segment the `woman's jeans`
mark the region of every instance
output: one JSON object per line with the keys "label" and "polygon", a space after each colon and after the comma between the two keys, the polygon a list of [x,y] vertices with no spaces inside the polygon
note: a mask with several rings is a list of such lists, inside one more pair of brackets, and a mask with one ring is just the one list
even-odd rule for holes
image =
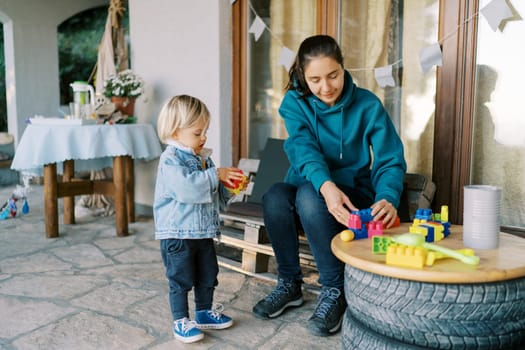
{"label": "woman's jeans", "polygon": [[[282,183],[275,183],[263,196],[264,223],[275,254],[279,277],[288,280],[302,280],[299,256],[299,241],[298,234],[299,230],[303,230],[306,236],[316,263],[319,274],[319,283],[325,287],[334,287],[342,290],[344,285],[344,264],[331,252],[331,241],[336,234],[348,228],[341,224],[329,213],[323,196],[315,190],[312,184],[308,182],[298,187],[290,184]],[[372,199],[366,197],[354,189],[337,185],[346,194],[358,209],[371,207]]]}
{"label": "woman's jeans", "polygon": [[195,310],[208,310],[212,308],[214,288],[218,285],[217,276],[219,271],[216,253],[213,239],[166,239],[160,240],[160,247],[162,259],[166,269],[166,276],[169,282],[169,302],[174,321],[185,317],[189,317],[188,308],[188,293],[194,286],[194,294]]}

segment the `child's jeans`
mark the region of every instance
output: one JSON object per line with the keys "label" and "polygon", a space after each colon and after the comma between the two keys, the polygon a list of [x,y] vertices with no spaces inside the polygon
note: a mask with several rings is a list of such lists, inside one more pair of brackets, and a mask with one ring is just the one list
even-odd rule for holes
{"label": "child's jeans", "polygon": [[169,282],[169,299],[173,320],[177,320],[185,317],[189,317],[188,304],[188,293],[194,286],[194,293],[195,311],[212,308],[214,288],[218,285],[217,276],[219,271],[214,243],[213,239],[209,239],[168,239],[160,240],[160,248],[163,262],[166,268],[166,276]]}

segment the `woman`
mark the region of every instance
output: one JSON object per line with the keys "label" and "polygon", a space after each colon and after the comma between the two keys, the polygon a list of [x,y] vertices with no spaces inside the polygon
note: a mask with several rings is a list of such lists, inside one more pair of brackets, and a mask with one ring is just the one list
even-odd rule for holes
{"label": "woman", "polygon": [[319,272],[319,282],[322,286],[313,315],[308,321],[307,329],[315,335],[324,336],[334,334],[339,330],[346,305],[344,294],[344,264],[333,255],[330,247],[331,241],[335,235],[346,228],[351,211],[372,207],[373,220],[382,220],[384,227],[391,227],[396,218],[406,166],[403,154],[403,146],[387,112],[378,98],[372,93],[355,85],[349,72],[344,70],[342,53],[336,41],[331,36],[317,35],[306,39],[301,43],[294,65],[290,68],[287,90],[279,110],[284,120],[289,137],[285,142],[284,148],[291,165],[283,183],[274,184],[263,197],[264,220],[267,232],[275,253],[278,269],[278,283],[276,289],[254,306],[253,311],[256,316],[265,319],[279,316],[286,308],[302,305],[302,276],[299,260],[298,230],[305,232]]}

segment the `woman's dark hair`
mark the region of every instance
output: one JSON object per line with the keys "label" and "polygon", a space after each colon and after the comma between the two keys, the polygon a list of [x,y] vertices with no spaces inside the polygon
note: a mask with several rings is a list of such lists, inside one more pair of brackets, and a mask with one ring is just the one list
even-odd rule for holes
{"label": "woman's dark hair", "polygon": [[289,90],[297,90],[306,96],[312,93],[308,87],[304,75],[304,67],[313,59],[319,57],[331,57],[343,67],[343,58],[341,50],[335,39],[327,35],[317,35],[306,38],[300,45],[297,55],[293,64],[289,71],[289,80],[286,89]]}

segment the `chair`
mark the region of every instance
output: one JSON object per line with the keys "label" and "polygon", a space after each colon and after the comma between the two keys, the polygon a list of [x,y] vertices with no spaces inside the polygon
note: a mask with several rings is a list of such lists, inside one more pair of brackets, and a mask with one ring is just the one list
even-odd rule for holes
{"label": "chair", "polygon": [[241,271],[255,273],[267,272],[269,256],[273,256],[273,250],[267,238],[264,227],[262,205],[262,197],[273,183],[282,182],[289,166],[289,162],[283,149],[284,140],[269,138],[261,155],[260,161],[252,159],[241,159],[238,166],[250,177],[250,184],[247,191],[234,199],[220,215],[223,222],[222,235],[222,243],[242,249]]}

